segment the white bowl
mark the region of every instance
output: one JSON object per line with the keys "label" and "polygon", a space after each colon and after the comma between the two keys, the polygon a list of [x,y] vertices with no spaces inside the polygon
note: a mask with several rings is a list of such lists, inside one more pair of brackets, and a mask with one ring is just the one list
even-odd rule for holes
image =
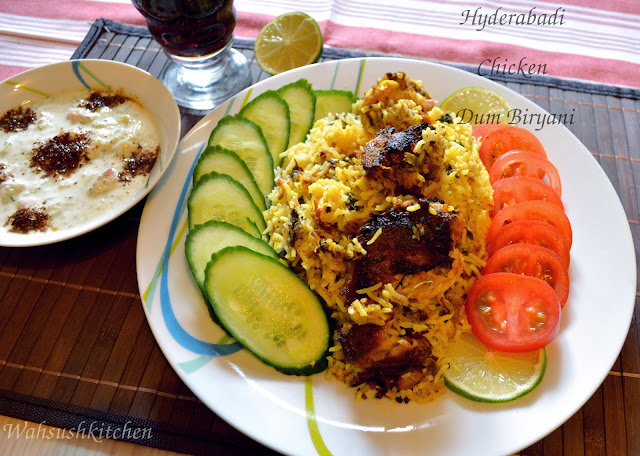
{"label": "white bowl", "polygon": [[55,231],[49,230],[44,232],[36,231],[25,234],[8,232],[5,221],[0,221],[0,246],[31,246],[48,244],[72,238],[96,229],[124,213],[142,199],[158,182],[168,167],[176,152],[180,135],[180,114],[176,103],[171,94],[159,80],[143,70],[127,64],[105,60],[72,60],[44,66],[21,73],[6,80],[0,86],[0,115],[17,106],[30,102],[36,102],[47,97],[65,92],[78,91],[83,89],[102,90],[108,88],[115,92],[120,91],[138,101],[150,114],[155,121],[160,138],[160,153],[148,178],[148,183],[121,203],[79,225]]}

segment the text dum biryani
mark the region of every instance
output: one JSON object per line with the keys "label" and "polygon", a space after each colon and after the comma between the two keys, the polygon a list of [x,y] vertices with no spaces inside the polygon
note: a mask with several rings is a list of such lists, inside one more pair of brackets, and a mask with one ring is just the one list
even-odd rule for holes
{"label": "text dum biryani", "polygon": [[444,389],[443,375],[448,367],[447,352],[467,324],[464,309],[465,295],[486,261],[485,240],[490,221],[489,210],[493,199],[488,174],[478,155],[479,144],[471,135],[472,127],[438,109],[422,85],[402,73],[386,74],[353,107],[353,113],[329,116],[316,122],[306,141],[289,149],[278,171],[275,188],[268,197],[272,204],[265,214],[270,244],[325,302],[335,323],[328,375],[356,388],[358,397],[389,397],[399,402],[428,401]]}

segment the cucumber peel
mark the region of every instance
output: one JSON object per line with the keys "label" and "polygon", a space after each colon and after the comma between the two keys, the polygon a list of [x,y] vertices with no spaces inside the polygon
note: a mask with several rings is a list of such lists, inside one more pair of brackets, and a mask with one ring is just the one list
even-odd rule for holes
{"label": "cucumber peel", "polygon": [[201,177],[213,171],[228,175],[237,181],[247,190],[258,207],[262,211],[266,210],[266,204],[265,199],[247,165],[236,153],[217,145],[207,147],[200,157],[193,171],[193,182],[195,186]]}
{"label": "cucumber peel", "polygon": [[315,110],[316,100],[311,84],[305,79],[301,79],[277,89],[277,93],[287,102],[290,111],[291,129],[288,147],[304,141],[313,124]]}
{"label": "cucumber peel", "polygon": [[264,196],[269,195],[274,183],[274,163],[265,138],[259,126],[253,122],[239,115],[227,116],[221,119],[211,133],[208,144],[212,146],[218,145],[234,152],[244,161],[251,172]]}
{"label": "cucumber peel", "polygon": [[281,160],[280,154],[288,148],[290,133],[290,117],[289,106],[285,100],[274,90],[269,90],[264,92],[251,101],[240,110],[240,115],[253,122],[260,127],[272,156],[275,167],[280,164]]}
{"label": "cucumber peel", "polygon": [[229,176],[214,171],[201,178],[191,192],[187,202],[188,211],[189,227],[191,229],[210,220],[224,221],[239,227],[255,237],[261,237],[261,233],[266,229],[266,225],[262,213],[251,197],[247,190],[239,183]]}
{"label": "cucumber peel", "polygon": [[242,229],[229,223],[216,220],[211,220],[188,231],[185,241],[185,252],[188,265],[200,289],[204,292],[205,269],[213,254],[226,247],[240,245],[262,254],[277,258],[277,254],[272,247],[261,239],[255,238]]}

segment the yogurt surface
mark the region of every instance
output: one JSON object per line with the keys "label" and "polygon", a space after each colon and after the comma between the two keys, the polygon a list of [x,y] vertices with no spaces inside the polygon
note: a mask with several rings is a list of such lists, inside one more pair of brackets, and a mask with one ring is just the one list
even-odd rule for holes
{"label": "yogurt surface", "polygon": [[152,117],[141,105],[127,95],[85,90],[64,93],[30,102],[0,114],[0,232],[30,233],[36,231],[57,231],[80,225],[105,213],[130,199],[144,186],[160,152],[159,133]]}

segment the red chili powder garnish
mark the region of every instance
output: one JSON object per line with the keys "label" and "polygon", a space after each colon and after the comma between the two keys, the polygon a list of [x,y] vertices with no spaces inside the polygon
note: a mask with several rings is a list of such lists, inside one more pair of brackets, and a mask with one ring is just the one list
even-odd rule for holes
{"label": "red chili powder garnish", "polygon": [[68,175],[74,170],[81,166],[83,162],[90,161],[85,151],[90,141],[86,134],[78,133],[65,132],[45,142],[38,145],[33,151],[33,155],[31,159],[31,166],[46,173],[46,174],[55,176],[62,175]]}
{"label": "red chili powder garnish", "polygon": [[99,92],[92,92],[88,99],[82,101],[79,105],[81,107],[87,109],[92,112],[94,112],[103,107],[107,107],[112,108],[121,104],[128,100],[129,98],[121,94],[105,95]]}
{"label": "red chili powder garnish", "polygon": [[36,120],[36,113],[30,108],[24,108],[20,106],[11,109],[4,114],[0,119],[0,127],[5,133],[14,132],[25,130]]}
{"label": "red chili powder garnish", "polygon": [[9,217],[4,226],[11,225],[10,232],[23,233],[21,234],[27,233],[30,231],[45,231],[48,224],[49,216],[46,212],[44,207],[40,208],[25,208],[19,209]]}
{"label": "red chili powder garnish", "polygon": [[130,156],[123,159],[124,163],[124,169],[119,175],[119,180],[125,182],[138,175],[145,175],[149,173],[153,167],[157,159],[159,152],[159,146],[153,151],[139,151],[134,153]]}

